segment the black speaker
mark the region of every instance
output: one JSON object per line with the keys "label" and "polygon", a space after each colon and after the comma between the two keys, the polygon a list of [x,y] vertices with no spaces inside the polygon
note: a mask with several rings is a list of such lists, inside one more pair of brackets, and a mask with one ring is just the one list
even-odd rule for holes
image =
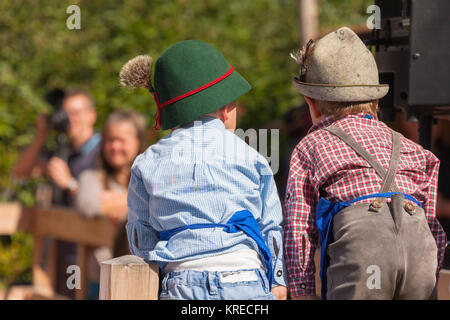
{"label": "black speaker", "polygon": [[409,61],[409,87],[408,104],[417,106],[430,105],[450,105],[450,0],[412,0],[410,40],[409,41],[410,50]]}
{"label": "black speaker", "polygon": [[390,84],[390,94],[380,101],[381,110],[391,107],[407,107],[431,114],[450,113],[450,0],[376,0],[375,4],[380,7],[381,19],[381,30],[374,29],[372,38],[367,43],[375,46],[375,54],[380,74],[380,80]]}

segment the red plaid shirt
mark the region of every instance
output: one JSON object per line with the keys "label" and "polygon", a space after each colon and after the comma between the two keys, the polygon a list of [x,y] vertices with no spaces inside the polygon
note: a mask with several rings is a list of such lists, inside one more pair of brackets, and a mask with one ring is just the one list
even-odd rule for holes
{"label": "red plaid shirt", "polygon": [[[284,203],[285,215],[285,256],[291,296],[316,295],[314,255],[319,240],[315,220],[315,208],[320,195],[329,201],[348,201],[360,196],[379,192],[383,181],[371,166],[340,139],[321,129],[333,123],[333,118],[329,117],[314,125],[304,139],[297,145],[292,154],[286,196]],[[395,181],[401,191],[411,195],[422,203],[429,225],[438,247],[438,273],[442,265],[446,240],[446,236],[435,215],[439,160],[431,152],[402,136],[401,156]],[[349,134],[380,162],[384,168],[388,169],[392,147],[392,138],[390,128],[379,120],[364,118],[364,112],[357,115],[350,115],[334,123]],[[363,201],[370,202],[371,198]]]}

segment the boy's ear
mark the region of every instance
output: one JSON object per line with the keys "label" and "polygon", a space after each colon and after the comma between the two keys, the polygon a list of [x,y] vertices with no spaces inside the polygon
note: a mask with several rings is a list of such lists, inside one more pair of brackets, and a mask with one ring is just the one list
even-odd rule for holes
{"label": "boy's ear", "polygon": [[228,104],[223,107],[220,109],[219,110],[220,119],[223,121],[227,121],[230,117],[229,113],[233,111],[233,110],[236,106],[233,101],[233,103]]}
{"label": "boy's ear", "polygon": [[322,114],[316,100],[312,98],[305,96],[304,97],[309,107],[311,115],[313,118],[318,119],[322,116]]}
{"label": "boy's ear", "polygon": [[229,116],[228,115],[228,105],[227,105],[223,107],[218,110],[219,112],[218,111],[220,118],[223,122],[227,120]]}

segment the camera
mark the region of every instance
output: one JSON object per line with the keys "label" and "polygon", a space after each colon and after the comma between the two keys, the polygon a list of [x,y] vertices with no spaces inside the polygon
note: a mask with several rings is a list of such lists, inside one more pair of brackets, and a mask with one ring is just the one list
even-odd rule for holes
{"label": "camera", "polygon": [[69,123],[69,117],[66,111],[62,108],[62,103],[65,96],[65,90],[58,88],[54,88],[46,93],[44,98],[47,103],[52,107],[52,112],[47,117],[47,126],[51,129],[55,130],[59,133],[66,133],[68,129]]}

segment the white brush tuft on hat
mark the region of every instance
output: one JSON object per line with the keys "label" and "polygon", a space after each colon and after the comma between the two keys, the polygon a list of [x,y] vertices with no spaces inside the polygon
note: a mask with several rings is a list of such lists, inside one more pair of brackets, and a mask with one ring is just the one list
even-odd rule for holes
{"label": "white brush tuft on hat", "polygon": [[134,88],[145,88],[153,92],[153,88],[151,82],[151,78],[152,58],[147,55],[139,55],[132,59],[127,62],[122,68],[120,72],[120,84],[123,86],[128,86]]}

